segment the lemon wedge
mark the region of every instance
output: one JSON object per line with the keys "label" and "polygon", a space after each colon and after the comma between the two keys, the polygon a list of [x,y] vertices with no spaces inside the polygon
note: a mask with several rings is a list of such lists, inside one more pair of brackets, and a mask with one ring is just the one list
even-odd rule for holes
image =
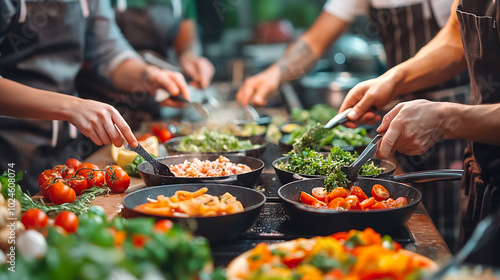
{"label": "lemon wedge", "polygon": [[[111,144],[111,154],[113,159],[118,166],[124,167],[128,164],[133,162],[133,161],[137,156],[136,152],[130,151],[123,147],[117,147]],[[144,148],[148,152],[158,158],[159,152],[158,139],[156,136],[152,136],[139,142]]]}

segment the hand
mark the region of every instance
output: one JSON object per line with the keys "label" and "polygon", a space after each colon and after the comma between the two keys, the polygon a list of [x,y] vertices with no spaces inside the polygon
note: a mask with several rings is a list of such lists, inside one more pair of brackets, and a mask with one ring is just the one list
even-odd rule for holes
{"label": "hand", "polygon": [[[173,96],[182,95],[188,100],[190,99],[189,89],[185,80],[182,74],[178,72],[170,71],[157,68],[149,65],[146,71],[147,79],[147,83],[152,86],[148,88],[158,89],[163,88]],[[177,107],[178,108],[184,107],[187,105],[185,102],[168,99],[160,103],[161,106]]]}
{"label": "hand", "polygon": [[415,100],[413,101],[401,103],[384,116],[382,123],[376,131],[380,133],[386,132],[379,144],[379,149],[376,156],[383,159],[388,157],[390,153],[396,151],[409,155],[418,155],[423,153],[429,149],[443,137],[445,120],[444,115],[446,103],[423,100]]}
{"label": "hand", "polygon": [[112,143],[119,148],[123,144],[120,131],[131,147],[137,147],[138,143],[137,140],[126,122],[115,108],[107,104],[91,100],[76,98],[71,109],[71,114],[68,120],[71,123],[81,132],[88,137],[92,139],[92,141],[98,145],[107,145]]}
{"label": "hand", "polygon": [[200,89],[208,87],[213,77],[215,71],[214,67],[211,62],[207,59],[187,52],[182,55],[179,59],[180,64],[187,75],[193,79],[192,85]]}
{"label": "hand", "polygon": [[272,92],[278,89],[280,81],[280,72],[279,68],[275,65],[274,65],[262,72],[246,79],[236,95],[236,100],[241,104],[245,106],[251,103],[252,105],[263,106],[267,104],[267,100]]}
{"label": "hand", "polygon": [[[395,98],[396,96],[395,90],[397,85],[397,81],[394,75],[393,75],[388,72],[380,77],[362,82],[358,84],[349,91],[342,104],[339,111],[340,112],[352,107],[354,109],[348,114],[348,118],[352,121],[355,121],[367,124],[373,124],[379,121],[381,117],[375,114],[373,107],[378,108],[382,108]],[[344,125],[355,129],[356,125],[352,122],[348,122]]]}

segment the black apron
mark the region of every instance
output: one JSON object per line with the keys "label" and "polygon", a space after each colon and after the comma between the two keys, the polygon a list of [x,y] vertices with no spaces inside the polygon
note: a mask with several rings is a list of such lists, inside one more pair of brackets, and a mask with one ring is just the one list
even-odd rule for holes
{"label": "black apron", "polygon": [[[392,8],[377,8],[371,5],[369,14],[372,22],[380,31],[380,36],[385,49],[388,69],[401,63],[412,57],[436,35],[441,30],[431,4],[429,0],[421,3]],[[443,238],[452,252],[456,249],[459,229],[459,191],[460,185],[458,181],[444,181],[413,185],[423,193],[422,201]],[[461,164],[466,143],[464,140],[442,140],[422,155],[412,156],[396,153],[399,166],[406,172],[446,168],[452,168],[454,164]],[[397,102],[412,100],[419,98],[423,98],[434,101],[468,103],[469,95],[468,75],[466,71],[463,73],[438,86],[426,89],[418,92],[407,94],[403,97],[398,99]],[[430,11],[430,17],[426,17],[424,11],[427,7]],[[442,197],[449,198],[443,201]]]}
{"label": "black apron", "polygon": [[[460,25],[465,54],[471,79],[471,105],[483,104],[500,103],[500,83],[494,81],[500,81],[500,32],[498,26],[500,15],[500,1],[494,1],[462,0],[457,9],[457,14]],[[500,203],[500,147],[473,142],[471,142],[466,151],[464,163],[466,174],[462,182],[462,205],[461,213],[462,217],[461,240],[462,244],[468,240],[479,221],[489,214],[494,212]],[[497,230],[497,234],[483,250],[472,256],[469,261],[500,266],[500,236]]]}

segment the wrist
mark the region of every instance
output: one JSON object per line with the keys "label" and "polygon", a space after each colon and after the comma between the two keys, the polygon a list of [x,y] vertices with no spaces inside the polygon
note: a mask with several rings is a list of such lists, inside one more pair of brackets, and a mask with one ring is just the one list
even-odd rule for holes
{"label": "wrist", "polygon": [[464,116],[469,106],[461,104],[448,102],[443,102],[442,108],[440,108],[440,112],[442,112],[441,118],[443,121],[442,129],[443,133],[443,139],[456,139],[461,138],[460,132],[463,124],[466,119]]}
{"label": "wrist", "polygon": [[401,95],[405,93],[404,88],[404,82],[406,78],[406,73],[403,67],[397,67],[397,66],[387,71],[384,75],[388,81],[389,82],[393,84],[393,96],[394,98]]}

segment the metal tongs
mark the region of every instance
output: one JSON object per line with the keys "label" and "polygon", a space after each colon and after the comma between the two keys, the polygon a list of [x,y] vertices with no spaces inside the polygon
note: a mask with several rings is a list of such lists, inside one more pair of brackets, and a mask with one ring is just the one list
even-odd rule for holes
{"label": "metal tongs", "polygon": [[163,89],[157,89],[155,95],[155,101],[158,102],[162,102],[168,99],[184,102],[190,105],[205,119],[209,117],[209,113],[206,107],[201,104],[202,103],[196,102],[191,102],[181,95],[172,96],[170,93]]}
{"label": "metal tongs", "polygon": [[367,146],[360,155],[351,165],[347,166],[341,166],[341,171],[345,173],[348,180],[353,184],[357,179],[359,170],[365,163],[375,155],[377,148],[378,143],[382,138],[384,134],[377,134]]}

